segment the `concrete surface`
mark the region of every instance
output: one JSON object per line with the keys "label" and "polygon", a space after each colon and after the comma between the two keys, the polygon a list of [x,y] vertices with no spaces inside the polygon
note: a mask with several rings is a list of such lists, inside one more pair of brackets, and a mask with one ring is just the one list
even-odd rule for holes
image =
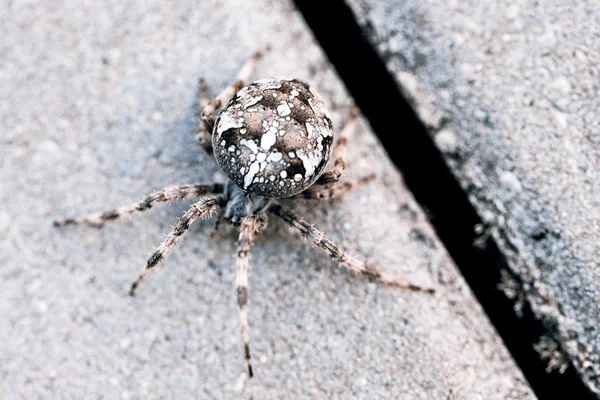
{"label": "concrete surface", "polygon": [[600,78],[600,5],[594,1],[580,1],[575,3],[514,1],[509,4],[469,1],[395,1],[350,0],[352,7],[403,88],[430,129],[438,145],[484,219],[493,227],[492,232],[510,259],[511,267],[529,284],[519,293],[531,302],[538,316],[549,328],[549,335],[537,347],[551,368],[562,368],[570,358],[591,389],[600,394],[600,239]]}
{"label": "concrete surface", "polygon": [[286,75],[305,79],[317,87],[333,111],[334,126],[339,129],[352,103],[291,4],[265,0],[254,2],[183,1],[175,7],[164,2],[62,2],[4,3],[1,7],[0,134],[0,260],[0,391],[3,399],[280,398],[529,399],[532,393],[440,244],[373,135],[364,124],[349,147],[348,177],[377,173],[377,179],[337,202],[316,205],[302,201],[288,205],[353,252],[363,254],[399,276],[439,290],[435,296],[407,292],[370,283],[335,268],[327,257],[274,220],[252,253],[250,332],[256,378],[246,380],[232,280],[236,232],[225,227],[216,241],[211,238],[212,221],[196,223],[184,242],[142,284],[135,299],[127,295],[128,286],[188,203],[159,206],[142,215],[97,229],[84,226],[55,229],[51,222],[58,217],[79,215],[138,200],[146,193],[172,184],[225,179],[193,141],[198,110],[196,84],[199,75],[206,78],[214,93],[230,82],[247,57],[267,40],[274,48],[260,65],[255,77]]}

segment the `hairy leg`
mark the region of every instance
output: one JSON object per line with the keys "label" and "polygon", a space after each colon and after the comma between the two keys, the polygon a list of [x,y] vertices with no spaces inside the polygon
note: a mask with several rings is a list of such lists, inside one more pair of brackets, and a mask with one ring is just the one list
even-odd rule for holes
{"label": "hairy leg", "polygon": [[267,45],[256,52],[245,64],[239,72],[234,82],[226,88],[215,98],[209,102],[208,101],[206,86],[204,80],[200,80],[200,103],[202,107],[201,120],[199,128],[196,137],[203,148],[212,155],[212,146],[211,135],[215,121],[213,113],[234,96],[235,93],[247,83],[254,69],[256,64],[268,49]]}
{"label": "hairy leg", "polygon": [[54,221],[54,226],[61,227],[67,225],[87,223],[92,226],[101,227],[105,221],[115,220],[119,218],[148,210],[158,203],[169,202],[175,200],[182,200],[197,197],[208,194],[219,194],[224,192],[224,184],[192,184],[177,186],[171,186],[159,191],[154,192],[147,196],[139,202],[126,205],[104,212],[96,213],[81,217]]}
{"label": "hairy leg", "polygon": [[325,237],[323,233],[319,231],[312,226],[291,213],[282,209],[278,204],[271,207],[269,211],[281,218],[290,226],[299,231],[304,238],[311,240],[313,244],[326,252],[333,260],[337,261],[339,265],[345,265],[351,270],[368,278],[373,278],[390,285],[418,292],[434,293],[433,289],[421,287],[405,281],[397,279],[386,273],[381,271],[375,267],[364,262],[347,254],[338,246]]}
{"label": "hairy leg", "polygon": [[207,106],[210,100],[208,91],[208,87],[205,80],[202,78],[200,79],[199,80],[199,89],[200,103],[199,103],[202,110]]}
{"label": "hairy leg", "polygon": [[304,199],[329,200],[339,198],[352,189],[360,185],[369,182],[376,176],[372,174],[365,177],[340,183],[339,182],[329,187],[324,188],[320,187],[315,187],[313,186],[302,192],[292,197],[294,199]]}
{"label": "hairy leg", "polygon": [[253,243],[255,234],[262,232],[266,225],[266,220],[259,214],[242,218],[239,230],[239,236],[237,246],[236,277],[236,286],[238,309],[242,340],[244,346],[244,350],[249,376],[253,378],[253,373],[251,361],[249,342],[248,305],[248,294],[249,282],[248,278],[250,269],[249,258],[250,249]]}
{"label": "hairy leg", "polygon": [[337,182],[339,181],[346,167],[345,157],[345,153],[348,141],[355,129],[358,121],[359,109],[355,106],[352,110],[351,117],[340,133],[340,137],[335,148],[335,160],[333,169],[322,174],[315,183],[318,185],[324,185]]}
{"label": "hairy leg", "polygon": [[208,115],[204,119],[203,114],[209,103],[208,88],[205,79],[200,79],[199,82],[200,105],[202,112],[196,136],[196,140],[200,145],[209,155],[212,154],[212,142],[211,137],[212,127],[214,123],[214,119],[212,115]]}
{"label": "hairy leg", "polygon": [[133,296],[138,285],[148,272],[161,261],[162,261],[165,255],[187,231],[195,220],[200,217],[209,217],[218,210],[220,201],[217,197],[207,197],[193,204],[190,208],[179,221],[173,230],[150,257],[147,261],[146,265],[140,273],[138,277],[131,286],[129,294]]}

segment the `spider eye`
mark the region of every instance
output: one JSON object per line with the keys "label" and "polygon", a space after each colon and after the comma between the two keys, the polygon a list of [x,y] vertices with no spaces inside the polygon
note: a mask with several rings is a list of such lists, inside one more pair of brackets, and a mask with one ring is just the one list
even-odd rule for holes
{"label": "spider eye", "polygon": [[330,157],[333,139],[331,121],[327,116],[321,99],[310,90],[308,85],[298,80],[284,80],[266,79],[257,81],[241,89],[237,93],[226,105],[216,121],[213,132],[213,145],[215,157],[219,166],[232,181],[243,190],[265,197],[288,197],[300,192],[311,186],[323,171]]}

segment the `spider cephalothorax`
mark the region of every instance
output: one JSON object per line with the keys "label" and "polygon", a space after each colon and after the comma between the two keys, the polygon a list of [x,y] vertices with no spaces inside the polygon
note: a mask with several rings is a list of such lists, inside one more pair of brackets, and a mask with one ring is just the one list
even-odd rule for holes
{"label": "spider cephalothorax", "polygon": [[[345,168],[344,151],[350,134],[355,126],[358,113],[354,110],[351,120],[342,131],[335,150],[337,154],[333,168],[327,172],[323,171],[330,157],[333,138],[331,121],[327,116],[320,98],[311,91],[308,85],[298,80],[264,79],[245,86],[253,67],[267,49],[262,49],[253,56],[242,69],[234,82],[209,103],[205,82],[200,80],[200,104],[203,109],[196,139],[207,152],[214,155],[218,164],[230,180],[225,184],[213,183],[172,186],[149,195],[139,202],[119,207],[109,211],[55,222],[56,226],[85,223],[100,227],[104,222],[150,209],[156,203],[200,197],[182,217],[173,230],[150,257],[138,277],[131,285],[130,293],[133,297],[137,287],[146,274],[163,259],[166,254],[186,232],[195,220],[219,212],[219,217],[240,228],[236,266],[236,285],[242,338],[249,375],[253,375],[250,354],[248,328],[248,288],[249,252],[255,236],[266,229],[266,212],[274,214],[332,257],[338,263],[363,276],[376,279],[388,284],[416,291],[430,293],[434,291],[395,278],[364,262],[347,254],[315,228],[282,207],[276,200],[281,198],[328,199],[338,197],[355,186],[370,180],[372,176],[342,183],[338,182]],[[225,104],[217,119],[213,114]]]}

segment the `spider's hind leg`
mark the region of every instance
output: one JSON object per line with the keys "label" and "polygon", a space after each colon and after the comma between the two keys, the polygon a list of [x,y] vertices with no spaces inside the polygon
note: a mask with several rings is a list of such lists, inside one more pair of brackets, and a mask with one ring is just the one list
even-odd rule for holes
{"label": "spider's hind leg", "polygon": [[224,185],[220,184],[187,184],[189,185],[171,186],[162,190],[151,193],[139,202],[121,206],[105,212],[96,213],[85,216],[54,221],[55,227],[61,227],[67,225],[81,224],[85,223],[92,226],[101,227],[107,221],[111,221],[123,217],[148,210],[158,203],[167,202],[192,198],[207,194],[214,194],[223,193],[224,189]]}
{"label": "spider's hind leg", "polygon": [[292,197],[292,198],[297,199],[330,200],[340,197],[352,189],[358,186],[368,182],[375,178],[374,174],[367,175],[368,176],[356,179],[336,183],[328,187],[313,186],[302,192]]}
{"label": "spider's hind leg", "polygon": [[204,116],[204,111],[207,107],[209,103],[208,88],[205,80],[202,77],[199,81],[199,85],[200,107],[202,111],[196,136],[196,141],[209,155],[213,153],[212,146],[211,134],[214,123],[214,118],[212,114]]}
{"label": "spider's hind leg", "polygon": [[333,169],[322,174],[315,183],[317,185],[325,185],[338,182],[342,176],[346,166],[345,158],[345,154],[348,142],[355,129],[358,122],[359,111],[358,107],[354,106],[351,113],[351,118],[342,129],[336,146],[334,151],[335,157],[334,165]]}
{"label": "spider's hind leg", "polygon": [[295,215],[282,209],[280,205],[276,204],[268,210],[279,217],[290,226],[300,232],[303,237],[309,240],[316,246],[323,250],[335,261],[340,265],[345,265],[353,271],[368,278],[373,278],[390,285],[418,292],[434,293],[433,289],[422,287],[396,278],[382,271],[377,268],[347,254],[337,245],[330,240],[321,232],[316,229],[311,225],[302,220]]}
{"label": "spider's hind leg", "polygon": [[238,90],[247,84],[256,64],[268,50],[268,45],[257,51],[244,65],[239,72],[235,80],[216,97],[208,102],[208,92],[205,80],[201,78],[199,82],[200,104],[202,109],[201,114],[201,119],[196,136],[196,139],[203,148],[210,154],[212,154],[212,140],[211,136],[215,120],[213,113],[233,97]]}

